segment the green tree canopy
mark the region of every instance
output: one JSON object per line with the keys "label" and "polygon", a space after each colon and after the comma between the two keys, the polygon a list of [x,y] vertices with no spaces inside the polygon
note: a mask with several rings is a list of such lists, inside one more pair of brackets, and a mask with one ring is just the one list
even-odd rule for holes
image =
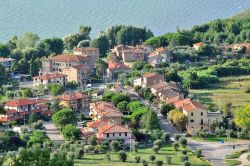
{"label": "green tree canopy", "polygon": [[63,109],[62,109],[54,114],[53,113],[52,119],[56,125],[60,126],[61,127],[66,126],[68,124],[75,124],[77,119],[75,113],[74,114],[73,110],[65,108]]}
{"label": "green tree canopy", "polygon": [[236,125],[243,129],[248,130],[250,130],[250,104],[249,104],[245,106],[235,111],[234,110],[235,116],[235,121]]}

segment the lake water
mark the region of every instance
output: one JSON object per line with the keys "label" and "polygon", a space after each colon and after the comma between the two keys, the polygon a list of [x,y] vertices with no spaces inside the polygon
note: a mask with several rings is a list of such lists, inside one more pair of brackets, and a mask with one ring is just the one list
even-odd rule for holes
{"label": "lake water", "polygon": [[5,42],[14,35],[20,35],[26,32],[33,32],[39,34],[41,38],[52,37],[62,37],[68,34],[77,32],[80,25],[90,25],[92,29],[91,37],[96,37],[101,30],[105,30],[112,25],[121,24],[128,24],[140,26],[145,26],[151,29],[154,33],[156,35],[175,31],[177,26],[181,28],[189,28],[194,25],[201,24],[213,19],[229,17],[245,9],[250,7],[250,0],[0,0],[0,41]]}

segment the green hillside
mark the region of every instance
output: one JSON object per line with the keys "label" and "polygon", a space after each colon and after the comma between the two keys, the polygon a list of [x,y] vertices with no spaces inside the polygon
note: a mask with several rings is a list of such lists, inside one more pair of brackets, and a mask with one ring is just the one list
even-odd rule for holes
{"label": "green hillside", "polygon": [[235,19],[250,19],[250,8],[240,13],[233,16],[232,18]]}

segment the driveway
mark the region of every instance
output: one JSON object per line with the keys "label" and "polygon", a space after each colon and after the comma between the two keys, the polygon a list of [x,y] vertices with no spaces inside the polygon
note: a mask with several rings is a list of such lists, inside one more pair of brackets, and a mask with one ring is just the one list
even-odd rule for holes
{"label": "driveway", "polygon": [[247,149],[248,145],[249,142],[245,142],[235,143],[235,149],[233,149],[233,147],[232,143],[228,144],[227,143],[223,144],[214,142],[202,142],[194,141],[189,139],[188,142],[188,146],[193,150],[197,149],[198,148],[202,149],[202,153],[203,153],[205,159],[209,160],[214,166],[226,166],[226,164],[224,162],[225,156],[234,152],[241,151],[239,150]]}
{"label": "driveway", "polygon": [[44,120],[43,125],[45,128],[45,130],[49,138],[54,142],[58,143],[62,143],[64,142],[64,138],[60,133],[58,129],[53,122],[49,121],[50,122],[45,122]]}

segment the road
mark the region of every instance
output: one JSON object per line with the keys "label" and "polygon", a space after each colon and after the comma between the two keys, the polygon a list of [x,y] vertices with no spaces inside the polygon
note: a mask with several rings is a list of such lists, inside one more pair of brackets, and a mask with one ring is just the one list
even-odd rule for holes
{"label": "road", "polygon": [[202,142],[194,141],[189,139],[188,142],[188,146],[193,150],[197,149],[198,148],[202,149],[202,153],[203,153],[205,159],[209,160],[214,166],[226,166],[226,163],[225,165],[224,160],[225,156],[234,152],[239,151],[245,149],[247,149],[248,145],[249,142],[234,143],[235,147],[235,149],[234,150],[231,142],[229,146],[227,143],[223,144],[214,142],[213,143],[209,142]]}
{"label": "road", "polygon": [[45,122],[44,120],[43,125],[45,128],[45,130],[47,134],[51,141],[52,140],[54,142],[58,143],[62,143],[64,142],[64,138],[63,137],[60,133],[58,129],[53,122],[49,121],[50,122]]}

